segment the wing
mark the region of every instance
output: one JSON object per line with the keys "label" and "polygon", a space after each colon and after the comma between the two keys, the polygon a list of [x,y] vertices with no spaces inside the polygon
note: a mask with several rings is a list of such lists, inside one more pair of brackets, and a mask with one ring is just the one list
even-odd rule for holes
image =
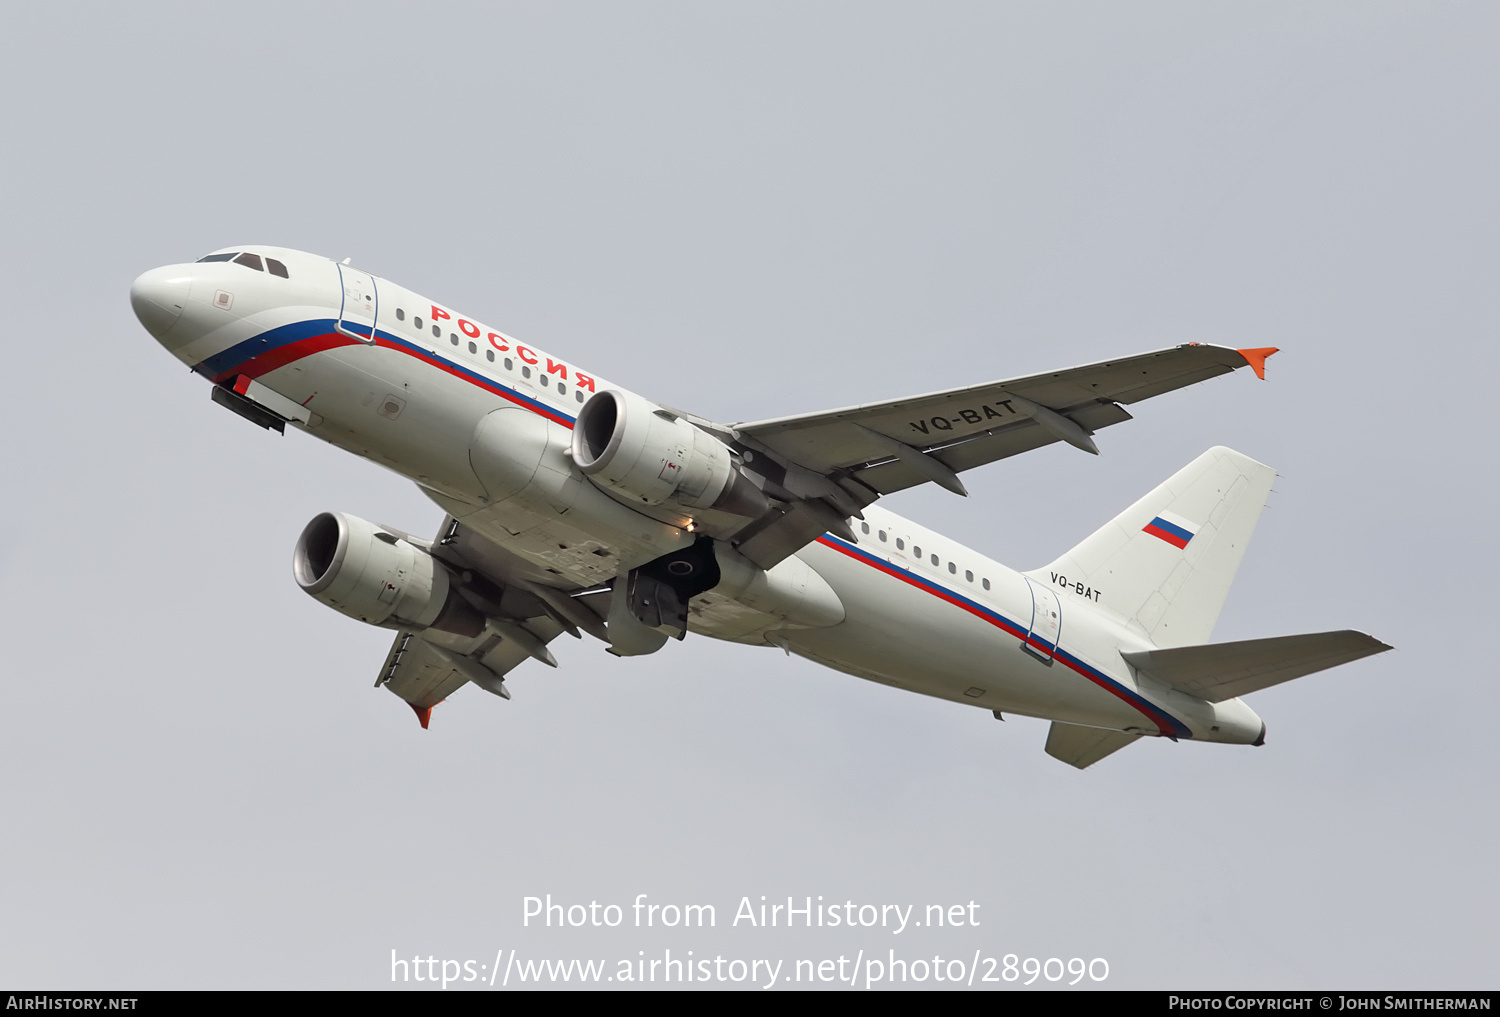
{"label": "wing", "polygon": [[1131,418],[1123,406],[1248,366],[1263,378],[1265,360],[1275,349],[1234,350],[1210,345],[1192,344],[1086,366],[836,410],[737,424],[730,430],[741,446],[770,459],[788,476],[767,478],[795,496],[777,517],[759,520],[740,535],[740,550],[763,568],[778,561],[883,495],[930,481],[965,495],[959,472],[1062,440],[1097,455],[1092,436],[1096,430]]}
{"label": "wing", "polygon": [[483,630],[471,636],[433,629],[400,629],[375,682],[409,703],[426,729],[432,707],[469,682],[508,700],[511,696],[503,681],[514,668],[531,658],[554,667],[558,665],[546,645],[564,631],[577,636],[581,629],[602,637],[606,631],[598,615],[563,591],[544,587],[518,574],[494,545],[449,517],[445,519],[439,538],[431,544],[402,535],[425,548],[455,576],[460,592],[486,619]]}
{"label": "wing", "polygon": [[1248,354],[1264,353],[1194,344],[1076,368],[836,410],[735,425],[735,431],[820,474],[846,470],[879,494],[889,494],[935,478],[916,462],[897,453],[891,442],[910,447],[955,473],[1061,440],[1097,453],[1089,436],[1099,429],[1131,418],[1122,406],[1218,376],[1255,362]]}

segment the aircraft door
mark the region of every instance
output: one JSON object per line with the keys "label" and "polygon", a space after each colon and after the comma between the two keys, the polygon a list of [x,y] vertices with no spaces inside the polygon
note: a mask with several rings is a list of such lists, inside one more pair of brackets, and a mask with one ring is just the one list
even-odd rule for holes
{"label": "aircraft door", "polygon": [[374,277],[345,264],[338,264],[341,306],[336,325],[337,331],[368,343],[374,343],[374,330],[378,315],[378,294]]}
{"label": "aircraft door", "polygon": [[1061,622],[1061,605],[1055,591],[1028,578],[1027,583],[1030,590],[1033,604],[1032,618],[1027,636],[1020,648],[1049,664],[1054,658],[1060,636]]}

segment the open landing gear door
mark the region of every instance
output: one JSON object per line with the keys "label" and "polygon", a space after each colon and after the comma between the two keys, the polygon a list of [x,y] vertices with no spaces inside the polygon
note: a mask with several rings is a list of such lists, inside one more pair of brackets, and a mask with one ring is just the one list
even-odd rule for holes
{"label": "open landing gear door", "polygon": [[692,597],[718,585],[721,575],[714,551],[714,540],[709,537],[701,537],[691,546],[662,556],[615,579],[608,622],[612,653],[618,656],[645,655],[660,649],[669,637],[681,640],[686,635],[688,620],[688,603]]}

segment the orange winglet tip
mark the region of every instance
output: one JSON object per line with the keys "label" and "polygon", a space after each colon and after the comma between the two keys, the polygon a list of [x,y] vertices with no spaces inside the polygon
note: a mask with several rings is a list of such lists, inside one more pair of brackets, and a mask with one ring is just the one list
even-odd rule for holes
{"label": "orange winglet tip", "polygon": [[409,703],[424,730],[428,730],[432,707],[419,707],[415,704]]}
{"label": "orange winglet tip", "polygon": [[1272,355],[1279,352],[1279,348],[1265,348],[1241,349],[1236,351],[1242,356],[1260,380],[1265,380],[1265,361]]}

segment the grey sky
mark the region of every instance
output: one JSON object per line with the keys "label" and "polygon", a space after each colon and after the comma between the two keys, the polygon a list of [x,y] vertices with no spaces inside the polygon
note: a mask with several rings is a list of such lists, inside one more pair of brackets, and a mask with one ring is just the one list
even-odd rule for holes
{"label": "grey sky", "polygon": [[[858,951],[1107,958],[1111,987],[1493,987],[1496,949],[1493,609],[1495,320],[1500,14],[1483,4],[860,5],[7,5],[3,179],[7,496],[0,500],[0,610],[11,623],[2,727],[0,983],[31,987],[386,987],[391,952],[489,960],[500,947],[542,957],[636,957],[637,951],[814,960]],[[1227,444],[1282,471],[1215,638],[1359,627],[1399,650],[1251,697],[1270,734],[1261,750],[1145,741],[1081,774],[1043,754],[1046,727],[899,693],[770,652],[691,638],[648,659],[614,660],[594,640],[556,644],[561,670],[523,666],[508,704],[469,688],[435,710],[427,733],[396,698],[370,688],[389,637],[320,607],[292,583],[291,544],[311,515],[333,508],[425,533],[442,517],[408,482],[299,434],[276,439],[223,411],[133,320],[126,291],[138,272],[246,241],[344,257],[656,399],[722,420],[764,418],[1041,370],[1191,341],[1282,347],[1262,385],[1246,372],[1137,406],[1135,421],[1100,433],[1098,460],[1059,446],[965,475],[971,498],[910,491],[887,504],[1018,568],[1043,564],[1210,445]],[[881,904],[980,903],[976,930],[730,929],[737,901],[762,894]],[[714,903],[715,930],[522,930],[521,898],[549,893],[561,901]]]}

